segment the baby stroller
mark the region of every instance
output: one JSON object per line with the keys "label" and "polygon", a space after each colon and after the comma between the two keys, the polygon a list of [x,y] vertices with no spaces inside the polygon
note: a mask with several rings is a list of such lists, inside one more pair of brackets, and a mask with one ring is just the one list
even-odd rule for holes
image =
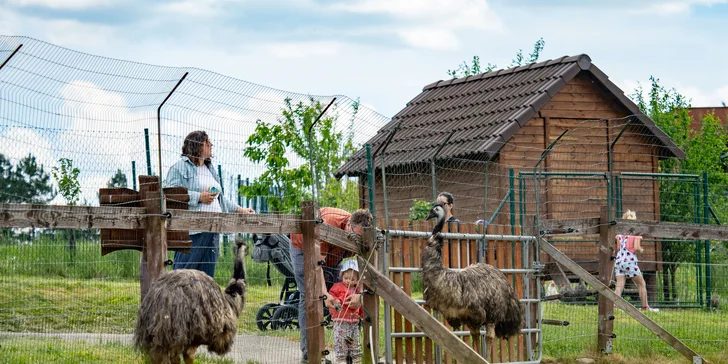
{"label": "baby stroller", "polygon": [[[272,285],[270,274],[271,265],[283,276],[284,280],[277,303],[265,303],[258,311],[256,315],[256,324],[260,331],[286,329],[298,329],[298,306],[300,293],[297,289],[294,273],[293,264],[289,248],[291,243],[289,236],[282,234],[267,234],[259,235],[253,234],[254,245],[252,251],[252,258],[255,262],[266,263],[267,267],[266,277],[268,285]],[[328,291],[334,282],[334,274],[325,268],[324,275]],[[324,312],[327,325],[330,320],[330,314],[326,308]]]}

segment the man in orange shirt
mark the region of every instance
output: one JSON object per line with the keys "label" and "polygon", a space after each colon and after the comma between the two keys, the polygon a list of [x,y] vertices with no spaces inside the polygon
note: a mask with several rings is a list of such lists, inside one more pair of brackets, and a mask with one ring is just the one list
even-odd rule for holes
{"label": "man in orange shirt", "polygon": [[[291,234],[291,246],[290,251],[294,269],[294,275],[300,295],[298,311],[298,321],[301,333],[301,339],[300,348],[302,352],[304,363],[307,359],[306,324],[304,274],[303,243],[303,236],[299,234]],[[372,226],[372,215],[368,210],[360,209],[352,213],[337,208],[323,207],[320,211],[320,218],[327,224],[358,235],[363,236],[364,228]],[[324,242],[320,242],[321,259],[325,261],[324,269],[333,273],[333,277],[338,277],[338,273],[341,268],[340,263],[347,252],[343,249]],[[323,269],[318,278],[323,290],[321,294],[326,296],[325,303],[327,307],[333,307],[335,298],[328,294],[324,277]],[[355,310],[360,304],[360,296],[356,294],[351,296],[346,303]]]}

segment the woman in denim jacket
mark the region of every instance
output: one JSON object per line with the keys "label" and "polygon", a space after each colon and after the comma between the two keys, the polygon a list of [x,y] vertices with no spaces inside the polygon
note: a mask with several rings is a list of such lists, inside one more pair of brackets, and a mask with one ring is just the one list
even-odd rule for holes
{"label": "woman in denim jacket", "polygon": [[[248,214],[255,213],[253,209],[240,207],[232,201],[219,194],[221,187],[219,177],[215,172],[210,159],[212,155],[212,145],[205,131],[193,131],[186,136],[182,149],[182,157],[169,169],[165,183],[166,187],[184,187],[188,189],[189,200],[188,205],[190,210],[216,212],[235,212]],[[173,269],[196,269],[204,272],[213,278],[219,253],[219,233],[190,231],[192,246],[189,254],[179,252],[175,253]]]}

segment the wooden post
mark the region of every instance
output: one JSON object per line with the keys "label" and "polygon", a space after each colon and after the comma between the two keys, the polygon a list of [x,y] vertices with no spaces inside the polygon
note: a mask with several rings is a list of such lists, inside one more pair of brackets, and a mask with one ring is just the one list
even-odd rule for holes
{"label": "wooden post", "polygon": [[[615,228],[609,222],[607,206],[602,206],[600,210],[600,222],[599,227],[600,231],[599,250],[599,279],[601,283],[608,287],[612,278],[612,273],[614,266],[614,262],[613,258],[615,254],[614,246]],[[598,351],[608,354],[612,352],[612,347],[614,316],[614,303],[601,293],[598,298]]]}
{"label": "wooden post", "polygon": [[303,237],[304,271],[306,326],[307,351],[309,363],[320,363],[323,349],[325,345],[324,340],[324,329],[321,323],[323,319],[323,307],[321,297],[324,288],[318,278],[323,272],[322,265],[317,264],[321,261],[319,230],[316,221],[320,218],[318,203],[314,201],[303,201],[301,205],[302,209],[302,218],[301,229]]}
{"label": "wooden post", "polygon": [[[379,297],[376,293],[376,287],[367,287],[368,291],[373,293],[363,295],[363,306],[365,310],[365,317],[363,324],[362,356],[362,363],[366,364],[376,364],[379,359],[378,345],[379,319]],[[379,272],[379,252],[375,248],[375,239],[376,229],[373,227],[365,230],[364,243],[369,249],[362,258],[368,261],[369,265],[369,269],[375,269]],[[371,354],[372,350],[374,354],[374,362],[372,363]],[[372,340],[370,343],[369,335],[371,329]]]}
{"label": "wooden post", "polygon": [[149,287],[165,270],[164,262],[167,260],[167,219],[162,214],[160,199],[163,199],[162,190],[160,184],[159,177],[155,176],[139,176],[140,184],[140,196],[142,201],[142,205],[146,210],[144,237],[144,243],[142,253],[141,266],[146,268],[140,269],[141,299],[143,302],[144,297],[148,291]]}

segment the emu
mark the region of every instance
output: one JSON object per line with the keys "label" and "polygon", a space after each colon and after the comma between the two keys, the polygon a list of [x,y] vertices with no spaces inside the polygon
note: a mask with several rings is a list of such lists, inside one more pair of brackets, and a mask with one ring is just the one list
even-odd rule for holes
{"label": "emu", "polygon": [[445,211],[443,205],[439,203],[432,207],[427,219],[435,218],[436,222],[432,235],[428,240],[422,255],[422,267],[423,295],[427,305],[440,312],[451,326],[457,330],[461,324],[468,325],[476,351],[480,353],[480,327],[486,325],[486,339],[489,349],[495,337],[506,338],[519,333],[523,323],[523,308],[514,290],[502,272],[490,265],[483,263],[472,264],[460,271],[452,271],[442,265],[442,248],[444,241],[441,232],[445,222]]}
{"label": "emu", "polygon": [[238,317],[244,307],[246,298],[246,276],[244,260],[248,249],[242,239],[236,239],[234,250],[234,270],[232,278],[223,292],[212,277],[200,271],[188,269],[175,270],[162,274],[151,286],[141,305],[134,334],[134,343],[136,348],[148,354],[154,364],[162,363],[167,364],[178,363],[181,354],[186,364],[193,364],[197,347],[207,345],[208,350],[222,356],[230,351],[236,334]]}

